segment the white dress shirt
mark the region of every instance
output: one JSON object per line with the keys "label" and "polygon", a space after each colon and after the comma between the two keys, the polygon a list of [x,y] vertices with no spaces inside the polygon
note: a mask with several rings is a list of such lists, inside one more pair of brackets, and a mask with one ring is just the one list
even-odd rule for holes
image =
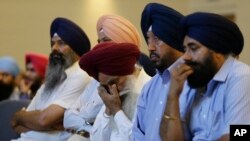
{"label": "white dress shirt", "polygon": [[142,87],[143,88],[144,84],[148,82],[151,78],[151,77],[147,75],[143,69],[141,69],[139,74],[132,85],[133,87],[131,93],[129,93],[132,97],[132,99],[130,99],[125,103],[128,104],[124,107],[126,107],[130,104],[129,109],[126,113],[130,115],[126,115],[123,110],[118,111],[115,115],[116,116],[109,116],[105,114],[105,112],[106,106],[104,105],[98,114],[92,129],[90,136],[91,141],[129,141],[132,131],[132,123],[131,119],[132,119],[135,112],[136,102],[137,102],[137,98],[141,92]]}
{"label": "white dress shirt", "polygon": [[[44,92],[44,85],[42,85],[33,99],[27,109],[27,111],[40,110],[42,110],[53,104],[60,106],[66,109],[70,107],[77,99],[80,95],[83,90],[89,82],[90,78],[87,74],[87,73],[81,70],[78,64],[78,62],[76,62],[69,68],[65,71],[67,76],[65,80],[55,89],[49,94]],[[62,141],[67,140],[67,138],[71,135],[64,131],[28,131],[29,132],[22,133],[20,138],[16,140],[12,140],[15,141]]]}
{"label": "white dress shirt", "polygon": [[73,129],[77,131],[85,130],[86,131],[90,132],[92,127],[93,126],[88,123],[93,123],[95,119],[103,104],[103,103],[100,97],[99,96],[97,88],[98,88],[99,84],[99,82],[94,79],[92,79],[77,101],[72,107],[66,110],[64,115],[64,119],[63,124],[64,122],[64,128],[69,129]]}

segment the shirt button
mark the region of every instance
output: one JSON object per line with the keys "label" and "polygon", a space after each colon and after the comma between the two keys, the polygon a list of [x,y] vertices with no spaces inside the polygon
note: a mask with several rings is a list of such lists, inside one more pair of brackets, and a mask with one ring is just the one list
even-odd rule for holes
{"label": "shirt button", "polygon": [[165,89],[167,86],[167,84],[164,84]]}
{"label": "shirt button", "polygon": [[154,119],[157,121],[158,121],[158,118]]}
{"label": "shirt button", "polygon": [[161,102],[160,100],[160,104],[163,104],[162,100]]}
{"label": "shirt button", "polygon": [[204,113],[203,118],[206,119],[206,114],[205,115]]}

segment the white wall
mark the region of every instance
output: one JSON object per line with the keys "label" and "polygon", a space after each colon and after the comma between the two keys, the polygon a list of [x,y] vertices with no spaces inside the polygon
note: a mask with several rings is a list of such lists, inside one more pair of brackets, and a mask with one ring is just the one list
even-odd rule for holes
{"label": "white wall", "polygon": [[[236,21],[245,36],[245,46],[240,58],[243,62],[250,64],[250,61],[248,53],[250,53],[250,41],[246,39],[250,38],[250,9],[249,7],[250,1],[248,0],[177,0],[0,0],[0,56],[6,55],[10,55],[17,59],[21,68],[24,68],[24,54],[31,51],[49,54],[50,48],[49,30],[51,21],[56,17],[60,16],[69,18],[77,23],[85,30],[89,37],[93,47],[96,43],[97,36],[95,27],[97,20],[101,15],[111,13],[120,15],[130,20],[137,28],[141,34],[140,23],[141,13],[145,5],[150,2],[158,2],[174,8],[184,14],[190,13],[194,11],[208,11],[218,13],[220,14],[235,13],[236,17]],[[142,36],[142,42],[143,44],[141,48],[143,52],[147,53],[145,41]]]}
{"label": "white wall", "polygon": [[250,1],[248,0],[190,0],[189,2],[188,9],[188,13],[190,13],[196,11],[203,11],[212,12],[220,14],[235,14],[235,21],[241,30],[243,34],[244,38],[244,48],[240,56],[240,60],[248,64],[250,64],[250,58],[248,53],[250,53],[250,40],[247,39],[250,37],[250,27],[249,29],[250,21],[250,6],[249,8]]}
{"label": "white wall", "polygon": [[[175,8],[184,14],[187,10],[187,0],[0,0],[0,56],[6,55],[10,55],[17,59],[21,68],[24,68],[24,54],[31,51],[49,54],[50,50],[49,30],[51,21],[56,17],[60,16],[69,18],[81,26],[86,32],[91,40],[92,46],[96,44],[96,23],[99,16],[112,13],[121,15],[130,20],[138,29],[140,33],[140,19],[141,13],[145,5],[150,2],[157,2],[165,4]],[[145,43],[142,36],[143,45],[142,50],[147,53]]]}

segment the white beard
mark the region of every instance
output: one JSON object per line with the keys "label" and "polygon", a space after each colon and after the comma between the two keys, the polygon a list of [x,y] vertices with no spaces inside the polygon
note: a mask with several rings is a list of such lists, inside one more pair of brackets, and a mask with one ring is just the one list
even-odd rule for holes
{"label": "white beard", "polygon": [[[128,118],[128,119],[132,121],[135,112],[137,100],[138,94],[135,93],[134,89],[134,85],[136,81],[136,77],[133,75],[129,75],[126,81],[126,84],[123,90],[120,92],[122,105],[122,110]],[[112,126],[112,128],[116,130],[117,128],[114,119],[112,118],[110,122],[110,123]]]}

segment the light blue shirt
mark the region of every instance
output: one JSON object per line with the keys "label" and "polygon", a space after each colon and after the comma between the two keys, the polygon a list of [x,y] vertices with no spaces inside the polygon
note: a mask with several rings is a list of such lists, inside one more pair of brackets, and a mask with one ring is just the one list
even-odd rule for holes
{"label": "light blue shirt", "polygon": [[213,141],[218,139],[225,134],[229,134],[230,129],[230,125],[235,124],[250,124],[250,67],[238,61],[232,57],[229,57],[225,62],[221,68],[216,74],[213,79],[209,82],[206,93],[202,95],[198,94],[195,97],[191,112],[190,129],[191,133],[193,137],[192,140],[195,141],[201,140],[204,141]]}
{"label": "light blue shirt", "polygon": [[[138,100],[137,107],[137,111],[132,131],[132,141],[161,141],[159,133],[159,129],[161,120],[163,116],[167,99],[167,96],[170,84],[170,73],[171,67],[172,67],[179,61],[176,61],[170,68],[166,69],[162,74],[157,73],[144,87],[140,96]],[[182,119],[185,120],[185,110],[184,110],[188,102],[186,101],[187,95],[189,91],[193,91],[185,84],[185,88],[184,88],[180,98],[180,111]]]}

